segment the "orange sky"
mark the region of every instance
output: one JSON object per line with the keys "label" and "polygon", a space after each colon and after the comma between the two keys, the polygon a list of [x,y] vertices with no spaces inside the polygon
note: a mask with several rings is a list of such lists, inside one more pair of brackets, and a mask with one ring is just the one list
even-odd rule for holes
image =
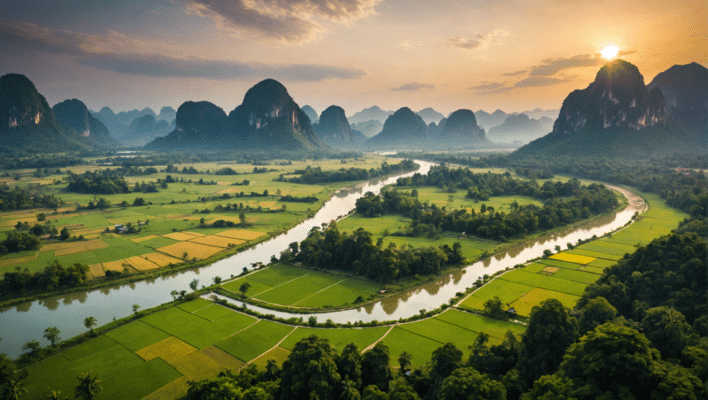
{"label": "orange sky", "polygon": [[261,0],[156,0],[139,2],[72,0],[10,0],[0,23],[0,74],[13,72],[26,74],[52,105],[67,98],[79,98],[94,110],[107,105],[118,111],[149,106],[157,110],[166,104],[176,108],[186,100],[209,100],[228,112],[241,103],[246,90],[268,76],[282,81],[298,104],[309,104],[319,111],[333,104],[344,107],[348,115],[375,104],[385,109],[432,107],[445,114],[460,108],[515,111],[558,108],[569,91],[587,86],[604,61],[598,53],[607,45],[616,44],[622,51],[622,58],[637,65],[648,83],[658,73],[673,65],[697,62],[708,66],[708,3],[704,1],[501,1]]}

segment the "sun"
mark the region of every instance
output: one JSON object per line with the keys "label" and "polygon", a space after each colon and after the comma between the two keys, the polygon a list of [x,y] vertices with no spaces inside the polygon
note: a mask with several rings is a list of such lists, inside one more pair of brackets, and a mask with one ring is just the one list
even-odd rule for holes
{"label": "sun", "polygon": [[600,52],[603,57],[609,60],[615,57],[616,57],[619,52],[620,49],[616,46],[615,45],[611,45],[606,47]]}

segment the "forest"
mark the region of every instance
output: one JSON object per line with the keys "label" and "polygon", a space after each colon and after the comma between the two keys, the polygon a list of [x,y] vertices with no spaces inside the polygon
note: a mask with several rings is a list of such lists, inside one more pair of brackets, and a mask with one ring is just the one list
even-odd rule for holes
{"label": "forest", "polygon": [[299,177],[288,178],[283,175],[280,176],[279,181],[295,183],[313,184],[365,180],[387,175],[413,171],[420,167],[411,160],[404,160],[399,163],[390,165],[386,162],[382,163],[380,168],[367,170],[362,168],[357,168],[353,167],[348,169],[342,168],[336,171],[323,171],[321,167],[314,167],[309,166],[302,170],[296,170],[293,174],[299,174]]}

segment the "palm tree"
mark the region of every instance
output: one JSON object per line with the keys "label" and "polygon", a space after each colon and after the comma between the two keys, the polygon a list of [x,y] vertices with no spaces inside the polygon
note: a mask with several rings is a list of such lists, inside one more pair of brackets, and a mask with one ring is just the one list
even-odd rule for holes
{"label": "palm tree", "polygon": [[75,397],[79,399],[86,400],[93,400],[97,394],[102,392],[102,387],[98,384],[102,382],[97,379],[96,373],[95,375],[92,370],[82,375],[78,376],[79,383],[75,389]]}
{"label": "palm tree", "polygon": [[26,370],[22,370],[25,372],[15,373],[11,373],[5,376],[6,380],[3,385],[4,393],[0,392],[0,394],[4,394],[5,397],[2,399],[12,400],[16,400],[23,394],[28,391],[23,386],[28,374]]}
{"label": "palm tree", "polygon": [[60,331],[57,327],[49,327],[47,328],[46,328],[43,335],[46,339],[50,341],[52,347],[55,347],[56,341],[60,340],[60,339],[59,335]]}
{"label": "palm tree", "polygon": [[65,398],[61,396],[61,391],[52,391],[46,395],[46,400],[65,400]]}
{"label": "palm tree", "polygon": [[97,321],[95,317],[91,316],[90,316],[86,318],[85,317],[84,324],[87,329],[90,329],[90,333],[93,334],[93,330],[92,328],[97,325]]}

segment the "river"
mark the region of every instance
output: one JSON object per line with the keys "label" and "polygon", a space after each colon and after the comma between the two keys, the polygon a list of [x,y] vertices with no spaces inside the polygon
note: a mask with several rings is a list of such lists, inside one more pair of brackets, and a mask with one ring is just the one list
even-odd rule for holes
{"label": "river", "polygon": [[[137,304],[143,309],[151,308],[172,300],[171,291],[189,290],[189,283],[196,278],[203,284],[211,284],[214,277],[226,278],[241,273],[244,267],[250,268],[253,263],[262,262],[267,264],[273,255],[278,256],[290,243],[304,240],[311,229],[346,215],[354,209],[356,200],[368,192],[379,193],[382,187],[394,183],[400,176],[411,176],[414,172],[373,181],[337,191],[314,216],[284,233],[237,254],[196,270],[184,270],[171,275],[128,284],[59,296],[23,303],[0,311],[0,352],[14,359],[20,355],[22,345],[31,340],[37,340],[45,346],[49,343],[41,336],[46,327],[58,327],[64,339],[86,332],[83,319],[91,315],[97,319],[99,326],[132,313],[132,305]],[[317,314],[319,321],[330,319],[336,322],[405,319],[423,309],[431,310],[446,302],[458,292],[472,285],[481,275],[493,273],[540,256],[545,249],[552,249],[557,245],[566,248],[566,243],[601,235],[625,225],[636,211],[644,210],[643,199],[624,189],[616,188],[629,199],[629,206],[615,214],[595,220],[580,227],[543,236],[534,241],[516,246],[410,292],[388,297],[377,303],[357,309]],[[289,318],[291,314],[262,309],[249,305],[252,309]],[[422,166],[417,172],[426,174],[434,163],[415,161]]]}

